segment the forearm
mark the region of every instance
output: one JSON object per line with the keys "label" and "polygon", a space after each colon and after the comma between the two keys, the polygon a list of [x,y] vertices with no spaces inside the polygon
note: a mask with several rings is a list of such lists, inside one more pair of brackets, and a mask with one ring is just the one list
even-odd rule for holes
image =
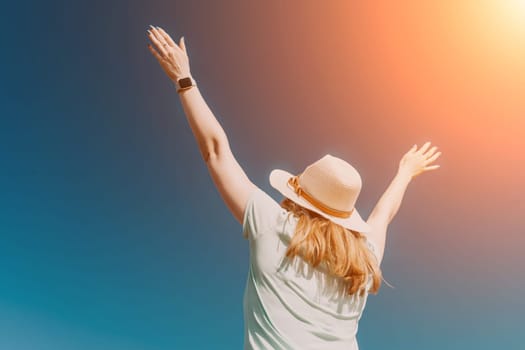
{"label": "forearm", "polygon": [[384,213],[387,213],[389,222],[391,221],[398,211],[407,187],[411,180],[411,176],[407,173],[400,171],[398,171],[388,187],[379,200],[374,210],[378,210]]}
{"label": "forearm", "polygon": [[197,85],[178,93],[187,119],[198,144],[203,159],[207,162],[210,156],[219,153],[221,148],[227,146],[227,137],[222,127],[205,101]]}

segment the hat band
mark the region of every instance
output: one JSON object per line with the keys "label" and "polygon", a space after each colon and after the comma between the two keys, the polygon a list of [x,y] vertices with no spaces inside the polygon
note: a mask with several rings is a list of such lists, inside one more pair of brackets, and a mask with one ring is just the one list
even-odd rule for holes
{"label": "hat band", "polygon": [[298,175],[289,178],[288,182],[293,188],[296,194],[305,198],[309,202],[316,207],[322,211],[333,216],[343,218],[347,218],[351,215],[354,210],[354,207],[352,210],[348,211],[339,210],[328,207],[320,202],[309,194],[299,185],[298,180]]}

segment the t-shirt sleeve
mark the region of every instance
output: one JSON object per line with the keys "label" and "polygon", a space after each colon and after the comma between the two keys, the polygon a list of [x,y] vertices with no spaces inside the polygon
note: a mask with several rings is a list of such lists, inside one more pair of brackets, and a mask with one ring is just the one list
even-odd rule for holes
{"label": "t-shirt sleeve", "polygon": [[247,239],[254,239],[258,236],[275,228],[280,213],[285,210],[272,197],[258,187],[256,187],[251,193],[247,201],[243,217],[243,237]]}

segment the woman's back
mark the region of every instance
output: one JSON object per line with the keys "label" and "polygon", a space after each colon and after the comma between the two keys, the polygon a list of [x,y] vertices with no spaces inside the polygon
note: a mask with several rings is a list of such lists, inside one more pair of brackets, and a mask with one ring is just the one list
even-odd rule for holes
{"label": "woman's back", "polygon": [[[291,260],[285,257],[286,250],[293,235],[298,220],[261,189],[256,188],[248,200],[243,220],[243,236],[249,239],[250,251],[250,264],[243,304],[245,329],[244,349],[358,349],[356,337],[359,321],[367,301],[368,293],[361,296],[357,294],[347,295],[340,279],[326,273],[324,266],[313,267],[298,256]],[[367,292],[372,283],[371,277],[367,285]]]}

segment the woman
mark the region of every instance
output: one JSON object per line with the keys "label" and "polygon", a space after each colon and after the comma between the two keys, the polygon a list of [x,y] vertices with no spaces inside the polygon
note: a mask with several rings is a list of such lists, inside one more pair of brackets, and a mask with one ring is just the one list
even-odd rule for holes
{"label": "woman", "polygon": [[340,158],[328,154],[305,168],[300,174],[295,175],[277,168],[270,173],[269,183],[286,197],[280,204],[251,182],[233,155],[226,135],[204,100],[191,74],[186,46],[182,36],[178,46],[162,28],[151,26],[147,33],[154,46],[148,43],[148,47],[177,88],[184,111],[198,144],[202,156],[223,200],[242,227],[243,235],[250,243],[250,267],[243,301],[245,326],[244,349],[358,349],[356,337],[358,326],[369,292],[376,294],[381,282],[380,264],[383,257],[387,227],[398,210],[406,188],[412,178],[428,170],[437,169],[440,165],[430,165],[441,153],[427,141],[418,151],[415,144],[402,158],[396,176],[380,199],[366,222],[362,219],[355,206],[362,184],[360,176],[355,168]]}

